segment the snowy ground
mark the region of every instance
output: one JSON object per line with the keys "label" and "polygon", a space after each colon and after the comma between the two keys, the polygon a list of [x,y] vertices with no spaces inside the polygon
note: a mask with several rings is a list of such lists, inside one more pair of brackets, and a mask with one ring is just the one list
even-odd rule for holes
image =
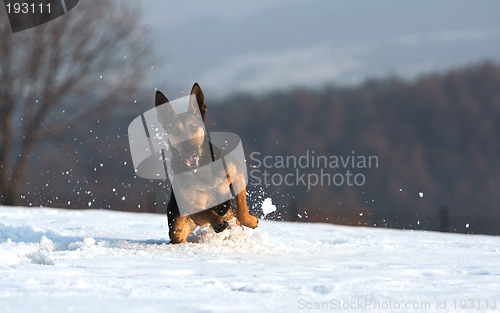
{"label": "snowy ground", "polygon": [[73,211],[49,209],[0,208],[0,312],[233,312],[467,312],[500,311],[500,237],[419,232],[312,224],[299,224],[262,221],[258,230],[236,229],[219,234],[207,233],[191,238],[198,242],[171,246],[168,239],[165,216],[104,211]]}

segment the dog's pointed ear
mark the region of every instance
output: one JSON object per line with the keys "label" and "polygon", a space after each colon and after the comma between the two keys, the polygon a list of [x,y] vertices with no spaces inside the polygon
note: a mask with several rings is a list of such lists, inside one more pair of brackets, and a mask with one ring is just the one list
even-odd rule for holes
{"label": "dog's pointed ear", "polygon": [[[207,111],[207,107],[205,102],[205,98],[202,90],[198,83],[195,82],[192,88],[191,93],[195,98],[200,112],[203,120],[205,120],[205,116]],[[194,101],[189,105],[195,105]]]}
{"label": "dog's pointed ear", "polygon": [[165,95],[161,92],[158,89],[156,92],[155,103],[155,107],[159,106],[160,105],[169,102],[169,101]]}
{"label": "dog's pointed ear", "polygon": [[162,124],[162,126],[165,130],[169,129],[172,123],[172,119],[174,119],[176,115],[169,101],[165,95],[161,92],[157,90],[155,100],[155,107],[158,121]]}

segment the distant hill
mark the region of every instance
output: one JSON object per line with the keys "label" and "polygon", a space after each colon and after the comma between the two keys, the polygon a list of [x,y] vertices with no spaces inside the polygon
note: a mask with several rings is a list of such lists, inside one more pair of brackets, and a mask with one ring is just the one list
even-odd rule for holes
{"label": "distant hill", "polygon": [[[349,88],[326,87],[320,90],[299,89],[270,93],[263,96],[235,95],[216,104],[207,98],[209,109],[206,124],[209,131],[229,131],[239,134],[243,141],[252,183],[257,178],[263,179],[263,169],[275,178],[275,184],[261,188],[249,186],[253,207],[257,208],[262,194],[271,195],[279,210],[270,217],[288,220],[329,222],[345,224],[500,234],[499,192],[500,172],[500,65],[487,63],[442,74],[430,74],[412,82],[393,79],[368,81],[361,86]],[[159,181],[151,181],[135,178],[128,149],[127,128],[132,119],[152,106],[153,96],[148,93],[135,107],[117,106],[115,113],[105,116],[98,122],[68,131],[64,138],[54,138],[38,148],[31,165],[32,171],[19,204],[77,208],[103,208],[132,211],[146,211],[164,213],[168,194],[168,183]],[[378,167],[367,168],[357,166],[344,168],[318,167],[297,168],[292,166],[280,166],[273,162],[282,157],[291,161],[310,155],[328,160],[375,156]],[[315,184],[309,188],[297,178],[302,174],[344,175],[347,170],[365,180],[361,186]],[[277,180],[288,174],[290,185]],[[270,169],[261,164],[266,156]]]}
{"label": "distant hill", "polygon": [[[269,187],[267,192],[277,194],[274,199],[286,207],[282,215],[287,219],[313,221],[333,221],[342,223],[438,229],[443,227],[467,232],[480,231],[500,233],[500,199],[498,188],[500,182],[500,66],[487,63],[442,74],[429,74],[412,83],[394,79],[367,82],[361,86],[353,88],[327,87],[320,91],[298,90],[279,92],[258,98],[238,95],[228,99],[218,106],[210,105],[209,120],[216,122],[214,129],[228,129],[243,136],[247,157],[256,150],[263,155],[298,156],[313,151],[318,155],[332,156],[369,155],[379,156],[379,167],[360,171],[366,176],[366,182],[362,187],[332,186],[314,187],[309,191],[302,186]],[[283,174],[293,172],[289,169],[269,169]],[[440,216],[448,211],[449,226]],[[249,165],[259,163],[249,160]],[[308,171],[319,173],[317,169]]]}

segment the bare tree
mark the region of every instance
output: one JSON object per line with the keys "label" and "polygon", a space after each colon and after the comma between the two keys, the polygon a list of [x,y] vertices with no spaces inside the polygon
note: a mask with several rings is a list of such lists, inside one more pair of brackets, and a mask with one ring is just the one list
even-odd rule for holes
{"label": "bare tree", "polygon": [[30,154],[36,146],[44,140],[65,131],[68,124],[82,124],[96,118],[96,113],[102,114],[103,110],[132,101],[132,94],[147,67],[148,58],[147,51],[149,44],[147,30],[139,24],[137,8],[124,1],[100,0],[88,0],[79,2],[77,7],[58,19],[26,31],[12,34],[4,9],[0,11],[0,204],[13,205],[18,198],[18,192],[25,178],[28,168]]}

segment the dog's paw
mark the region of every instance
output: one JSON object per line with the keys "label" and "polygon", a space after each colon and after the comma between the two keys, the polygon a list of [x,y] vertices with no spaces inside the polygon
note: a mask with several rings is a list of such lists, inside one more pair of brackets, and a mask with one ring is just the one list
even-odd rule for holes
{"label": "dog's paw", "polygon": [[185,238],[181,236],[170,235],[170,244],[177,244],[182,243],[187,241],[187,238]]}
{"label": "dog's paw", "polygon": [[240,219],[240,223],[244,226],[254,229],[258,227],[259,220],[258,219],[256,216],[252,215],[249,214],[242,222]]}
{"label": "dog's paw", "polygon": [[213,226],[212,227],[216,233],[219,233],[223,231],[227,228],[228,228],[229,224],[225,221],[223,223],[219,225]]}

